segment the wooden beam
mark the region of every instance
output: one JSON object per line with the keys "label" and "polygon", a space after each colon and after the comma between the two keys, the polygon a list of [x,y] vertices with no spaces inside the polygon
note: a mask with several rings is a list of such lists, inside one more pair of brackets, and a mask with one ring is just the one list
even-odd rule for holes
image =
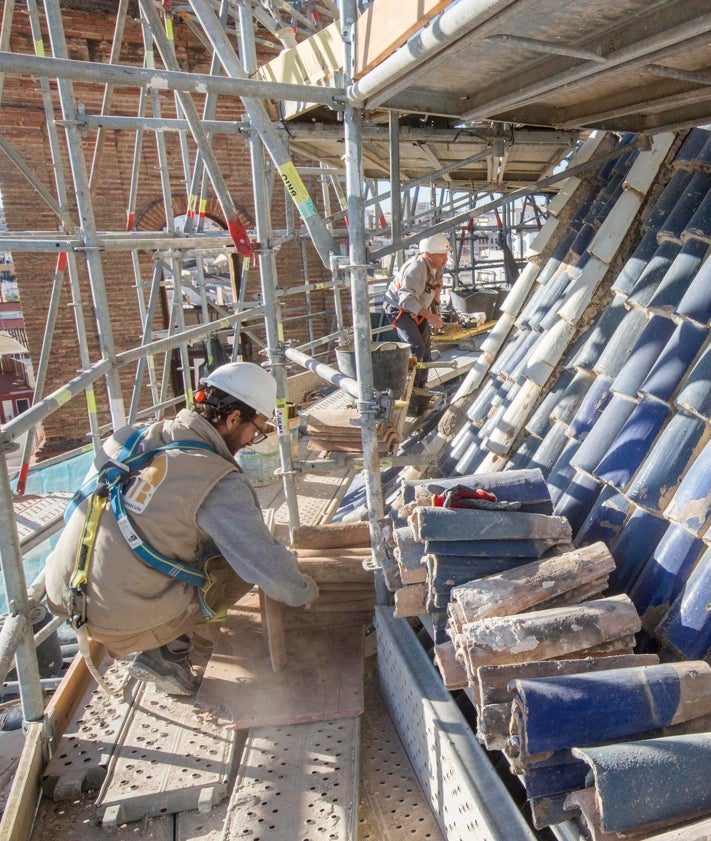
{"label": "wooden beam", "polygon": [[33,722],[28,725],[25,737],[25,743],[7,801],[0,826],[0,841],[29,841],[38,800],[40,795],[40,779],[45,763],[45,750],[47,742],[44,722]]}

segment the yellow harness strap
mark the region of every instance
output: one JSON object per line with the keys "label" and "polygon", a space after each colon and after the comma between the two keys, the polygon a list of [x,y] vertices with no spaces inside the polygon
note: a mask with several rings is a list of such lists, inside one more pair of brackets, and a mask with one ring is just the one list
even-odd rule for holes
{"label": "yellow harness strap", "polygon": [[[80,626],[86,622],[86,589],[88,581],[88,576],[98,529],[102,514],[108,502],[108,496],[94,493],[89,496],[88,507],[76,553],[74,565],[70,582],[70,600],[72,605],[71,616],[72,623]],[[82,603],[81,608],[77,611],[76,599],[81,599]]]}

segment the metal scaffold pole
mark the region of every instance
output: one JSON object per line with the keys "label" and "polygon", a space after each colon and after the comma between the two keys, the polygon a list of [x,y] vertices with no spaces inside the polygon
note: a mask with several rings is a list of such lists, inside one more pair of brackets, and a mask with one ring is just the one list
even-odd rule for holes
{"label": "metal scaffold pole", "polygon": [[[286,407],[287,394],[283,328],[280,309],[275,293],[277,275],[270,214],[270,206],[265,168],[264,146],[259,136],[254,130],[248,134],[252,173],[261,287],[264,307],[269,363],[277,382],[276,420],[284,490],[291,530],[300,524],[298,502],[291,457],[291,444]],[[239,12],[241,47],[246,72],[256,72],[256,60],[251,15],[244,5],[240,5]]]}
{"label": "metal scaffold pole", "polygon": [[[81,135],[75,123],[77,110],[71,81],[58,79],[57,83],[63,116],[66,121],[65,130],[68,150],[85,249],[88,272],[94,305],[97,328],[103,356],[112,363],[106,377],[110,411],[114,428],[124,426],[126,419],[118,372],[115,363],[115,349],[100,253],[101,244],[97,232],[89,185],[88,174],[83,152]],[[68,53],[59,3],[55,0],[45,0],[44,6],[52,48],[55,57],[67,59]]]}
{"label": "metal scaffold pole", "polygon": [[[400,134],[399,116],[397,112],[389,111],[390,183],[391,209],[391,239],[393,243],[401,241],[402,236],[402,211],[400,177],[400,156],[399,152]],[[402,265],[402,252],[397,252],[395,260],[397,266]]]}
{"label": "metal scaffold pole", "polygon": [[[201,150],[204,163],[226,220],[226,224],[238,253],[248,256],[250,248],[246,232],[238,215],[236,207],[221,172],[220,166],[210,144],[196,108],[190,94],[178,90],[177,97],[197,147]],[[164,64],[170,70],[178,71],[179,67],[170,40],[163,29],[159,15],[152,2],[140,0],[140,5]]]}
{"label": "metal scaffold pole", "polygon": [[[317,212],[313,202],[287,152],[262,103],[257,99],[247,96],[241,96],[243,104],[253,126],[256,130],[287,188],[289,194],[297,208],[324,265],[328,267],[331,253],[336,251],[332,236],[323,220]],[[230,78],[243,79],[248,75],[236,54],[223,28],[206,0],[191,0],[191,6]]]}
{"label": "metal scaffold pole", "polygon": [[[12,447],[11,439],[4,434],[0,440],[0,516],[4,525],[0,532],[0,554],[3,580],[10,617],[20,617],[16,634],[15,639],[19,636],[19,643],[15,655],[23,717],[26,722],[42,721],[44,713],[44,707],[37,656],[36,656],[28,595],[21,550],[17,531],[7,464],[5,452]],[[6,676],[0,672],[0,682]],[[6,646],[0,644],[0,653]]]}
{"label": "metal scaffold pole", "polygon": [[[359,397],[358,406],[362,421],[362,431],[364,474],[373,560],[379,567],[386,556],[384,542],[380,524],[384,512],[377,433],[377,425],[380,406],[374,395],[371,349],[371,328],[368,297],[364,205],[362,193],[362,138],[360,133],[362,112],[353,108],[347,102],[345,110],[345,151],[350,253],[350,269],[353,322]],[[350,74],[353,42],[352,36],[356,15],[355,3],[350,0],[341,0],[339,7],[341,15],[341,27],[344,44],[344,66],[346,74]]]}

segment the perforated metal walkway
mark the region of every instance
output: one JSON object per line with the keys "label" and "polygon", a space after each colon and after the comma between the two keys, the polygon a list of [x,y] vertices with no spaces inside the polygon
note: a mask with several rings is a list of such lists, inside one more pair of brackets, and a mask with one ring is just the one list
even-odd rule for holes
{"label": "perforated metal walkway", "polygon": [[[135,808],[124,808],[123,815],[130,823],[114,825],[109,831],[113,841],[127,841],[136,837],[165,841],[346,841],[443,841],[443,837],[379,693],[377,677],[371,675],[365,685],[366,711],[361,718],[292,726],[254,729],[247,734],[231,796],[212,806],[206,796],[198,808],[167,815],[168,808],[175,808],[175,792],[167,797],[164,785],[149,794],[144,773],[130,780],[130,769],[115,782],[126,789],[138,781],[141,790]],[[96,803],[97,791],[82,791],[81,781],[90,778],[86,762],[94,768],[100,785],[101,767],[107,768],[110,751],[103,725],[122,718],[112,701],[99,712],[104,695],[95,688],[89,690],[83,713],[77,715],[50,768],[50,774],[60,767],[67,771],[64,783],[66,798],[55,802],[46,796],[41,803],[31,841],[45,841],[53,837],[79,838],[83,841],[98,841],[109,836],[102,822],[107,810]],[[195,805],[205,780],[195,780],[195,794],[190,793],[190,780],[183,780],[184,806]],[[150,734],[154,742],[166,726],[166,710],[157,709],[156,733]],[[183,755],[175,756],[176,770],[196,762],[188,747]],[[146,743],[143,752],[154,752],[159,745]],[[111,824],[122,812],[108,812]],[[238,739],[236,750],[241,751],[243,741]]]}

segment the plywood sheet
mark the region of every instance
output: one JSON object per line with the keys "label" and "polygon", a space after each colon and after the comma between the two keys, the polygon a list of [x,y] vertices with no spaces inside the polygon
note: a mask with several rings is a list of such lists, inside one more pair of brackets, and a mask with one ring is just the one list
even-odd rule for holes
{"label": "plywood sheet", "polygon": [[[331,86],[338,81],[337,76],[342,71],[343,59],[343,52],[338,23],[335,21],[327,27],[315,33],[295,47],[282,50],[280,54],[259,69],[258,74],[260,78],[266,81],[306,85]],[[289,119],[315,107],[315,105],[306,101],[299,102],[283,101],[281,105],[284,119]]]}
{"label": "plywood sheet", "polygon": [[362,624],[337,628],[314,628],[290,629],[286,637],[286,666],[276,674],[272,670],[266,637],[262,631],[257,597],[251,594],[229,613],[207,668],[203,682],[196,699],[198,706],[232,716],[235,727],[242,728],[321,721],[358,716],[363,712],[363,643]]}
{"label": "plywood sheet", "polygon": [[375,0],[356,21],[356,71],[353,76],[358,79],[406,42],[411,35],[424,26],[436,15],[446,8],[451,0],[401,0],[398,4],[398,13],[394,15],[390,0]]}

